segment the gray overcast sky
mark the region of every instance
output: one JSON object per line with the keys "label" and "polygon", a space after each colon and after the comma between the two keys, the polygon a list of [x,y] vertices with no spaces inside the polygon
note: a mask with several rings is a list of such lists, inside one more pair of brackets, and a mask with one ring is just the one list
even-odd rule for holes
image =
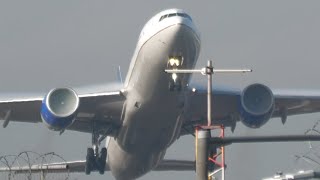
{"label": "gray overcast sky", "polygon": [[[204,65],[207,59],[213,59],[216,67],[250,67],[254,69],[253,73],[246,75],[217,75],[213,78],[215,83],[241,88],[253,82],[261,82],[273,88],[291,88],[320,90],[319,76],[320,44],[320,1],[277,0],[261,1],[252,0],[214,1],[203,2],[195,1],[157,1],[111,2],[103,0],[89,1],[83,0],[55,1],[31,0],[0,0],[0,94],[18,92],[16,93],[46,92],[55,87],[68,86],[83,86],[89,84],[103,84],[116,80],[116,67],[120,65],[125,74],[128,68],[140,31],[148,19],[163,9],[174,7],[185,9],[193,18],[202,36],[202,48],[198,66]],[[227,179],[242,179],[253,180],[272,175],[278,170],[291,171],[306,164],[295,165],[293,156],[306,150],[306,143],[282,144],[274,144],[234,145],[227,147]],[[90,135],[73,132],[66,132],[62,136],[50,131],[42,124],[22,124],[10,123],[7,129],[0,129],[0,154],[15,154],[24,150],[33,150],[39,152],[55,151],[68,160],[85,159],[86,147],[91,144]],[[277,134],[302,133],[320,118],[319,114],[290,117],[286,126],[282,126],[280,120],[274,119],[262,128],[257,130],[248,129],[239,123],[234,135]],[[192,137],[182,137],[169,150],[167,156],[171,158],[194,159],[194,143]],[[153,172],[140,179],[194,179],[194,173]],[[103,176],[93,175],[91,179],[111,179],[110,173]],[[80,179],[88,179],[87,175],[78,174],[71,176]]]}

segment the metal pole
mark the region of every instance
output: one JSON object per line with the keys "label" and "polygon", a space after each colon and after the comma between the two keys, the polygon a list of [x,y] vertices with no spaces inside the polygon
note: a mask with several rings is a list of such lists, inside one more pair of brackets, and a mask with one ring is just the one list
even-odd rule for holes
{"label": "metal pole", "polygon": [[212,61],[209,60],[207,64],[206,73],[208,78],[207,87],[208,85],[207,90],[207,122],[208,120],[207,126],[210,127],[211,125],[212,116],[211,118],[212,113],[211,115],[212,99],[212,72],[213,70]]}
{"label": "metal pole", "polygon": [[[222,157],[221,155],[222,167],[222,180],[225,180],[225,146],[223,145],[222,144],[221,149],[222,155],[221,153]],[[224,132],[225,134],[224,130],[224,127],[222,127],[221,132],[221,138],[224,138]]]}
{"label": "metal pole", "polygon": [[42,169],[40,172],[40,180],[45,180],[44,171]]}
{"label": "metal pole", "polygon": [[206,129],[200,129],[196,131],[197,133],[196,138],[196,179],[199,180],[208,180],[208,145],[209,145],[208,141],[210,137],[210,130]]}
{"label": "metal pole", "polygon": [[195,130],[195,154],[196,164],[198,160],[197,161],[198,149],[197,150],[198,143],[198,135],[199,127],[196,127]]}

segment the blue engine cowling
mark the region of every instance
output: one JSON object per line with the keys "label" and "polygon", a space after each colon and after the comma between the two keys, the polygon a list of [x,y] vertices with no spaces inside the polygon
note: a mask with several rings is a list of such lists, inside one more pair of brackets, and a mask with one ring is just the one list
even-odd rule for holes
{"label": "blue engine cowling", "polygon": [[61,131],[72,124],[74,121],[77,114],[77,110],[79,106],[79,98],[75,91],[69,88],[59,88],[51,90],[48,94],[47,94],[42,102],[41,112],[41,116],[43,121],[47,125],[49,129],[57,131]]}
{"label": "blue engine cowling", "polygon": [[244,125],[251,128],[259,128],[263,125],[271,118],[274,108],[274,97],[272,92],[271,89],[264,85],[260,84],[252,84],[245,88],[242,93],[240,103],[240,111],[241,119]]}

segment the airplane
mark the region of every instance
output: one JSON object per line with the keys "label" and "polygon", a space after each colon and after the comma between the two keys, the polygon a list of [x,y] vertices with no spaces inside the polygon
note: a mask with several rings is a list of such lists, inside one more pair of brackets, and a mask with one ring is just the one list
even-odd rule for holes
{"label": "airplane", "polygon": [[[92,134],[92,147],[88,148],[85,160],[31,166],[32,171],[51,170],[55,172],[66,170],[73,172],[84,172],[89,175],[92,171],[97,171],[101,174],[109,170],[117,180],[127,180],[136,179],[153,170],[165,171],[172,170],[194,170],[194,161],[170,160],[164,159],[167,149],[181,136],[193,134],[195,127],[206,122],[207,91],[205,86],[190,83],[191,74],[166,74],[164,69],[194,69],[199,56],[201,44],[200,34],[190,15],[180,9],[167,9],[155,15],[146,23],[141,32],[129,68],[125,81],[117,84],[109,90],[92,88],[90,92],[80,93],[75,89],[65,87],[52,89],[46,94],[4,99],[0,101],[0,116],[3,121],[3,127],[6,128],[11,121],[27,123],[36,123],[43,122],[49,129],[57,131],[61,134],[66,130],[75,131]],[[272,118],[280,118],[284,125],[288,116],[300,114],[320,112],[320,93],[313,93],[302,91],[285,91],[271,90],[268,86],[258,83],[254,83],[241,90],[217,86],[213,88],[212,124],[221,124],[234,130],[237,122],[241,122],[249,128],[260,128]],[[0,171],[28,171],[29,167],[0,168]],[[106,147],[100,147],[101,141],[106,141]]]}

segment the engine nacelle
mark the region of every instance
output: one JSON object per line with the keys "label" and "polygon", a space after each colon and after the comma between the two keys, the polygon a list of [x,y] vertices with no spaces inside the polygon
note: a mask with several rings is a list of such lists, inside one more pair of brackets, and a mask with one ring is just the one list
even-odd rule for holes
{"label": "engine nacelle", "polygon": [[77,110],[79,106],[79,98],[75,91],[69,88],[58,88],[50,91],[45,97],[42,103],[41,112],[41,116],[43,121],[47,125],[49,129],[57,131],[60,131],[71,125],[74,121],[77,114]]}
{"label": "engine nacelle", "polygon": [[251,128],[258,128],[265,124],[265,123],[270,119],[274,109],[274,97],[272,92],[271,89],[264,85],[260,84],[252,84],[245,88],[242,93],[240,103],[240,111],[241,119],[244,125]]}

